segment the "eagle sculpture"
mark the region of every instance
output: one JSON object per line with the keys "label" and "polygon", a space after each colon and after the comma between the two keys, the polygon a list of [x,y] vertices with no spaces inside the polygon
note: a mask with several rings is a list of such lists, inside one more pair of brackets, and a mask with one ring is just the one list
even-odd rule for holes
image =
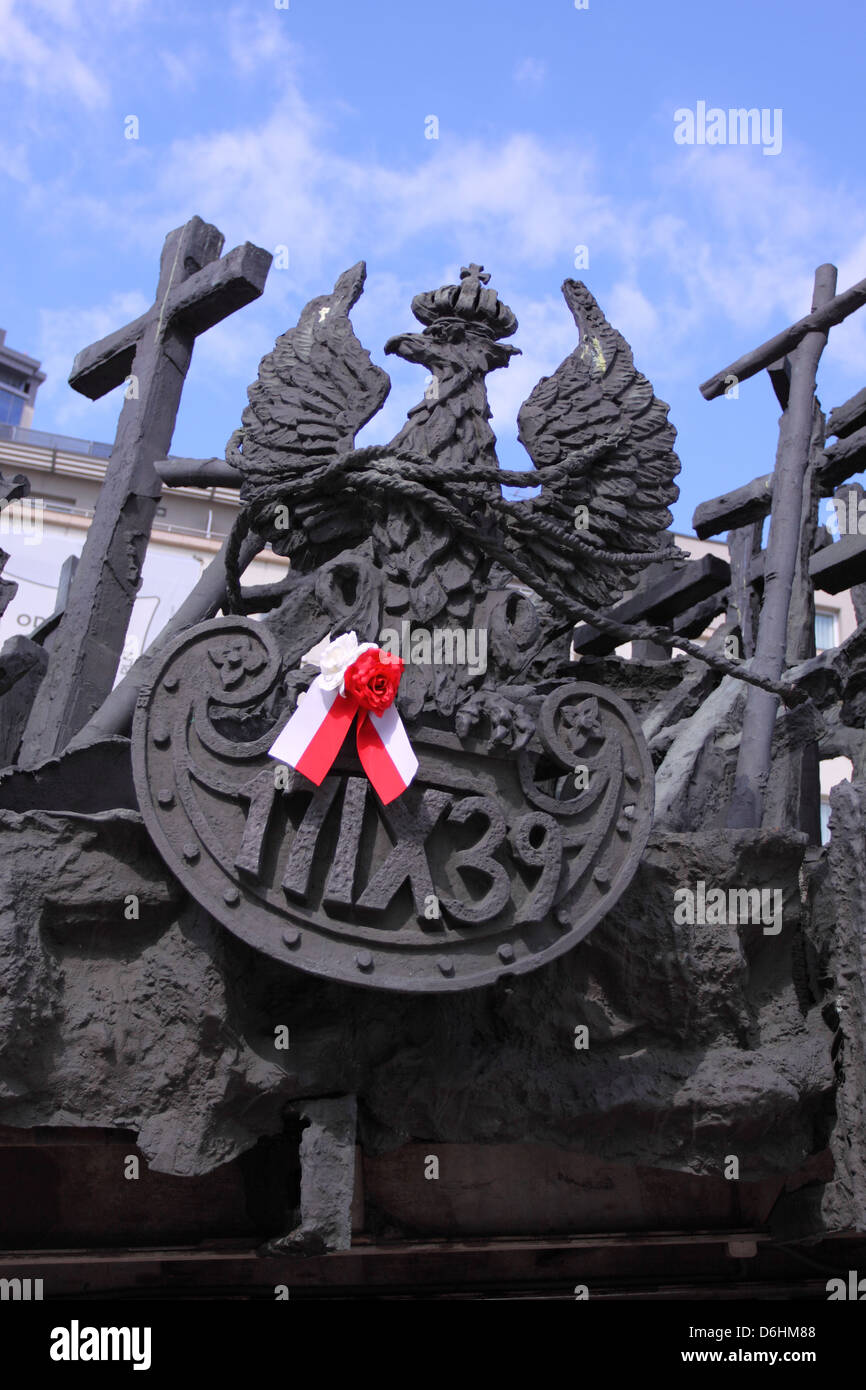
{"label": "eagle sculpture", "polygon": [[[424,330],[391,337],[385,350],[426,368],[430,376],[422,398],[390,445],[355,449],[355,437],[385,401],[391,382],[356,337],[348,314],[363,291],[366,267],[362,261],[340,276],[332,293],[314,298],[262,362],[239,428],[229,442],[225,458],[242,473],[242,511],[229,555],[236,558],[242,537],[251,530],[292,561],[293,583],[268,623],[281,635],[292,693],[310,679],[297,670],[307,630],[358,631],[361,641],[399,635],[398,655],[411,655],[400,691],[400,710],[409,721],[424,713],[494,745],[522,746],[532,731],[532,694],[567,661],[569,632],[577,618],[592,619],[634,586],[643,566],[671,552],[667,531],[679,467],[667,406],[635,367],[629,345],[605,318],[585,284],[567,279],[562,290],[578,327],[579,343],[552,376],[542,378],[518,412],[519,436],[535,467],[518,473],[499,468],[484,379],[520,350],[501,341],[515,334],[518,320],[492,289],[482,265],[463,267],[459,282],[415,297],[411,308]],[[485,664],[424,660],[424,638],[432,629],[486,634]],[[235,611],[247,611],[236,572],[230,563],[230,591]],[[503,488],[533,490],[527,501],[503,496]]]}

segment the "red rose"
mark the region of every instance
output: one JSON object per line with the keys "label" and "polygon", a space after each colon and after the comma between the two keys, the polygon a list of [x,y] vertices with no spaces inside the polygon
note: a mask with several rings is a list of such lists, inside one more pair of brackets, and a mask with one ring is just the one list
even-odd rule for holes
{"label": "red rose", "polygon": [[363,652],[345,672],[344,680],[346,694],[356,699],[360,706],[377,714],[381,714],[393,703],[404,668],[402,658],[376,648]]}

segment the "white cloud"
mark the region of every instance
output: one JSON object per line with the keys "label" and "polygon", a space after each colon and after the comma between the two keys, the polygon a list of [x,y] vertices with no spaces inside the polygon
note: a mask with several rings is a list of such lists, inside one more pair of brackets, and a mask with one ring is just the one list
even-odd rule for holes
{"label": "white cloud", "polygon": [[808,312],[814,267],[848,242],[847,263],[852,266],[859,259],[861,270],[853,272],[856,279],[863,275],[866,220],[863,209],[841,190],[822,189],[801,159],[789,150],[784,161],[756,161],[751,149],[722,150],[709,147],[680,152],[683,157],[667,164],[663,181],[682,207],[684,202],[703,214],[682,221],[679,234],[656,248],[678,272],[679,279],[692,301],[717,306],[730,321],[744,328],[776,316],[786,323]]}
{"label": "white cloud", "polygon": [[[59,37],[50,25],[42,24],[45,36],[29,26],[24,17],[32,18],[32,6],[22,4],[17,0],[0,0],[0,64],[10,70],[14,77],[32,91],[42,93],[46,90],[71,95],[89,109],[105,106],[108,96],[107,83],[79,56],[70,40]],[[69,0],[51,9],[50,20],[69,29],[79,29],[78,8]],[[45,10],[44,2],[39,8]]]}
{"label": "white cloud", "polygon": [[228,14],[228,49],[233,68],[246,75],[257,75],[260,79],[268,69],[278,71],[283,81],[289,79],[293,72],[297,50],[288,35],[286,24],[287,12],[272,5],[253,17],[246,9],[235,7]]}
{"label": "white cloud", "polygon": [[[34,195],[46,225],[111,229],[119,238],[156,251],[166,232],[196,212],[225,231],[227,248],[247,238],[271,249],[289,246],[290,269],[271,272],[266,292],[267,322],[293,323],[307,298],[330,287],[336,271],[367,255],[371,272],[366,294],[353,314],[360,336],[391,375],[395,385],[381,418],[369,427],[370,437],[395,432],[424,389],[421,370],[382,356],[386,336],[413,326],[408,305],[414,292],[456,278],[461,262],[483,259],[522,323],[516,342],[526,354],[488,379],[498,434],[510,436],[518,407],[541,375],[554,369],[578,339],[570,314],[555,293],[540,299],[541,286],[575,274],[589,282],[611,322],[633,343],[637,365],[649,376],[696,385],[695,344],[705,353],[709,336],[734,327],[746,349],[808,309],[812,266],[839,254],[841,288],[866,270],[866,217],[844,190],[825,189],[790,140],[779,160],[765,160],[754,149],[672,148],[648,174],[642,199],[611,191],[591,145],[552,141],[516,131],[501,137],[462,139],[444,130],[440,141],[425,141],[419,125],[416,150],[406,146],[398,163],[369,154],[343,155],[321,109],[306,101],[296,82],[298,55],[282,12],[267,10],[251,21],[248,11],[232,10],[223,38],[236,72],[280,82],[280,93],[263,120],[234,126],[229,113],[222,129],[179,138],[167,147],[132,152],[147,166],[108,200],[89,190],[42,186]],[[195,354],[211,371],[251,376],[261,351],[261,323],[248,314],[208,333]],[[866,370],[865,312],[833,333],[826,358],[852,372]],[[192,80],[198,57],[192,48],[162,54],[172,84]],[[25,170],[21,149],[13,146],[4,159],[13,177]],[[72,350],[124,320],[116,316],[107,328],[83,333],[78,323]],[[575,246],[589,247],[591,270],[574,270]],[[350,119],[338,105],[327,108],[329,120]],[[11,13],[12,0],[0,0],[0,16]],[[76,8],[64,5],[70,32]],[[533,286],[521,308],[519,289]]]}
{"label": "white cloud", "polygon": [[[280,79],[282,91],[262,121],[180,138],[153,154],[148,171],[110,203],[89,192],[45,189],[42,204],[46,218],[85,217],[150,247],[195,211],[226,231],[227,247],[247,237],[269,248],[288,245],[292,268],[269,278],[268,301],[292,309],[321,288],[322,277],[366,254],[377,271],[411,254],[416,276],[423,274],[431,240],[449,261],[487,259],[494,274],[519,285],[528,276],[573,274],[574,247],[588,245],[593,271],[580,271],[599,292],[608,316],[670,373],[694,372],[682,346],[725,320],[747,335],[769,322],[799,316],[810,287],[811,247],[842,245],[843,265],[854,264],[866,247],[866,221],[848,197],[828,197],[789,140],[780,160],[755,159],[753,149],[672,148],[646,181],[650,190],[640,201],[609,192],[591,146],[548,141],[515,131],[502,138],[425,141],[419,126],[417,151],[392,164],[372,155],[342,155],[323,116],[301,95],[296,76],[297,52],[281,11],[267,9],[252,20],[247,9],[230,10],[224,40],[236,72]],[[196,59],[191,50],[162,54],[172,82],[179,85],[190,78]],[[844,332],[862,355],[862,331],[853,328]],[[529,58],[521,64],[529,76],[538,60]],[[9,11],[12,0],[0,0],[0,13]]]}
{"label": "white cloud", "polygon": [[[391,379],[391,391],[382,409],[359,434],[358,445],[387,442],[402,429],[409,409],[421,400],[427,378],[423,368],[384,353],[384,344],[390,335],[403,331],[411,331],[418,326],[412,317],[410,305],[413,297],[423,285],[416,275],[411,282],[388,270],[370,269],[364,293],[352,312],[352,320],[356,335],[369,351],[374,362],[386,370]],[[431,285],[440,278],[435,274],[430,280]]]}
{"label": "white cloud", "polygon": [[13,145],[0,141],[0,172],[21,183],[26,183],[30,177],[30,172],[26,149],[23,143]]}
{"label": "white cloud", "polygon": [[75,356],[82,349],[122,327],[146,311],[150,304],[140,292],[115,294],[106,304],[86,310],[76,309],[56,310],[44,309],[40,311],[40,356],[47,380],[40,388],[38,406],[49,401],[55,426],[63,428],[74,427],[83,438],[113,440],[119,406],[114,392],[94,403],[68,386],[68,377]]}
{"label": "white cloud", "polygon": [[204,56],[196,49],[190,48],[181,53],[166,49],[160,51],[159,57],[171,90],[196,87]]}
{"label": "white cloud", "polygon": [[[293,323],[306,298],[327,288],[334,272],[366,254],[372,261],[368,292],[354,314],[359,333],[395,383],[385,409],[364,433],[365,442],[391,437],[423,392],[422,372],[380,354],[386,336],[412,324],[408,304],[416,290],[456,279],[461,260],[486,259],[502,296],[511,302],[526,276],[576,274],[589,281],[610,321],[632,342],[638,367],[651,378],[694,388],[703,372],[696,367],[695,346],[731,324],[741,333],[744,349],[805,311],[811,286],[811,247],[838,245],[842,226],[849,249],[840,270],[857,264],[866,245],[862,214],[845,201],[832,205],[788,147],[784,166],[757,165],[750,150],[677,150],[653,174],[653,194],[636,203],[607,193],[591,153],[517,133],[497,141],[443,139],[432,149],[420,139],[417,157],[400,169],[373,158],[349,158],[334,151],[318,117],[290,83],[262,124],[177,141],[154,169],[155,196],[134,210],[127,199],[108,212],[150,244],[195,210],[227,231],[227,246],[246,236],[266,246],[289,245],[292,268],[270,276],[267,301]],[[513,305],[522,323],[516,341],[526,354],[488,379],[496,432],[504,444],[514,439],[516,411],[541,375],[554,369],[578,339],[566,305],[554,297]],[[827,361],[846,362],[847,371],[866,369],[866,315],[832,337]],[[240,340],[228,334],[201,350],[227,370],[242,370]],[[411,282],[389,274],[384,268],[412,255]],[[573,270],[575,245],[589,246],[592,270]],[[429,262],[431,240],[445,253],[444,268]]]}
{"label": "white cloud", "polygon": [[526,57],[516,67],[514,73],[514,79],[518,84],[539,86],[544,80],[547,72],[547,66],[544,61],[531,57]]}
{"label": "white cloud", "polygon": [[654,349],[659,330],[659,314],[639,288],[631,283],[619,282],[613,288],[605,311],[608,318],[632,346],[637,360]]}
{"label": "white cloud", "polygon": [[[492,415],[491,423],[500,445],[515,441],[517,433],[517,413],[542,376],[550,375],[578,344],[579,335],[570,310],[562,297],[552,295],[539,300],[510,303],[519,320],[518,332],[508,342],[521,348],[521,355],[512,358],[507,368],[493,372],[487,379]],[[532,468],[531,462],[522,450],[513,466]]]}
{"label": "white cloud", "polygon": [[27,8],[31,11],[41,11],[53,22],[73,30],[80,25],[79,0],[28,0]]}
{"label": "white cloud", "polygon": [[[532,136],[514,135],[497,147],[479,141],[445,144],[433,152],[420,141],[417,161],[410,167],[394,168],[373,160],[349,159],[328,148],[319,121],[294,91],[286,92],[262,125],[179,140],[167,151],[156,174],[156,199],[149,194],[144,222],[135,210],[138,230],[152,239],[168,220],[196,209],[209,219],[269,246],[288,245],[294,277],[306,283],[336,258],[347,263],[375,247],[381,263],[415,240],[435,233],[461,255],[483,257],[492,246],[501,262],[570,265],[575,244],[616,238],[617,219],[608,201],[595,192],[593,167],[586,153],[549,149]],[[117,219],[130,223],[130,201],[119,201]]]}

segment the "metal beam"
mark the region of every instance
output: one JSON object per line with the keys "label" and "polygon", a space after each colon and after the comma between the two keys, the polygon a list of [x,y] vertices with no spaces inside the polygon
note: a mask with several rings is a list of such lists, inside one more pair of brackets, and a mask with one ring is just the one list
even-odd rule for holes
{"label": "metal beam", "polygon": [[816,587],[833,594],[847,590],[866,581],[866,535],[850,534],[816,552],[810,559],[809,571]]}
{"label": "metal beam", "polygon": [[[752,673],[778,682],[785,666],[789,610],[796,577],[802,530],[803,495],[813,437],[817,365],[827,340],[826,326],[803,335],[793,356],[789,407],[782,419],[773,488],[773,503],[765,569],[764,599],[759,621],[755,655],[750,663]],[[759,828],[761,824],[765,784],[770,767],[773,731],[779,702],[778,696],[757,687],[748,692],[733,793],[726,822],[729,829]],[[815,272],[812,304],[814,313],[800,322],[805,323],[833,305],[837,270],[826,263]],[[770,360],[781,354],[774,352]]]}
{"label": "metal beam", "polygon": [[791,364],[790,360],[787,356],[770,365],[767,369],[775,395],[783,411],[787,409],[790,392]]}
{"label": "metal beam", "polygon": [[838,440],[824,451],[824,459],[819,468],[818,474],[823,496],[830,495],[839,484],[845,481],[854,473],[862,471],[866,466],[866,426]]}
{"label": "metal beam", "polygon": [[864,388],[841,405],[831,410],[827,423],[827,434],[842,437],[846,436],[866,425],[866,388]]}
{"label": "metal beam", "polygon": [[243,481],[242,474],[221,458],[195,459],[170,457],[155,461],[154,467],[164,484],[170,487],[197,487],[205,489],[213,487],[240,487]]}
{"label": "metal beam", "polygon": [[706,380],[699,388],[705,399],[709,401],[723,395],[732,377],[740,383],[767,369],[798,346],[809,333],[821,333],[825,335],[831,327],[839,323],[866,303],[866,278],[837,295],[757,348],[745,354],[727,367]]}
{"label": "metal beam", "polygon": [[[730,565],[716,555],[706,555],[688,563],[668,576],[660,579],[626,598],[612,608],[606,615],[620,622],[637,622],[666,623],[691,609],[704,599],[727,588],[730,582]],[[608,655],[622,640],[610,634],[603,634],[589,624],[578,624],[574,630],[573,645],[579,655]]]}
{"label": "metal beam", "polygon": [[763,519],[769,511],[772,503],[772,490],[773,474],[767,473],[740,488],[702,503],[696,508],[691,522],[698,538],[705,539],[729,530],[738,529]]}

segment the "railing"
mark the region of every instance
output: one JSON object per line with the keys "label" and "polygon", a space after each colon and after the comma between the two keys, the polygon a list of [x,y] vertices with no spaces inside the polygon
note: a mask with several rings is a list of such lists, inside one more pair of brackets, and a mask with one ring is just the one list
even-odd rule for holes
{"label": "railing", "polygon": [[[102,483],[112,450],[112,445],[81,440],[48,432],[30,430],[22,427],[0,423],[0,444],[12,446],[0,461],[4,466],[43,469],[47,466],[38,458],[28,457],[23,452],[29,446],[43,449],[50,453],[50,472],[71,477],[82,477]],[[202,487],[184,486],[170,488],[170,494],[227,506],[236,512],[241,504],[237,488],[216,486]],[[162,527],[162,529],[189,530],[191,534],[208,536],[209,532],[201,528],[174,527]],[[85,463],[84,459],[92,459],[93,463]],[[16,454],[15,445],[21,450]]]}
{"label": "railing", "polygon": [[[185,526],[174,523],[166,522],[162,517],[157,517],[154,522],[153,531],[221,541],[225,539],[226,532],[212,528],[208,530],[200,527]],[[46,504],[45,509],[53,514],[81,517],[92,520],[94,513],[92,508],[85,508],[58,502],[51,501]],[[155,543],[159,544],[157,536]]]}
{"label": "railing", "polygon": [[0,423],[0,440],[37,446],[106,460],[110,458],[112,451],[112,446],[108,444],[84,440],[48,432],[28,429],[20,426]]}

